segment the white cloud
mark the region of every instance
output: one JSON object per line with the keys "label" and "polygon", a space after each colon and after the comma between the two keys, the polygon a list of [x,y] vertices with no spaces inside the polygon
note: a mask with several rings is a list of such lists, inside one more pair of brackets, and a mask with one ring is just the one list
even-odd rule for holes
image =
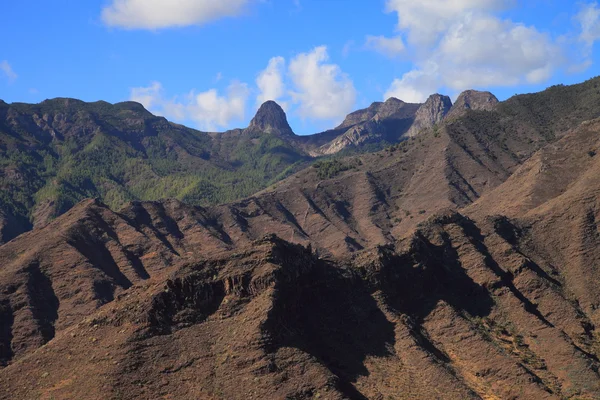
{"label": "white cloud", "polygon": [[130,99],[141,103],[149,110],[154,113],[178,121],[190,120],[195,122],[200,129],[211,131],[221,128],[227,128],[234,121],[241,121],[245,116],[246,105],[249,94],[249,90],[246,84],[237,82],[232,82],[227,89],[227,95],[221,96],[215,88],[207,91],[198,93],[193,91],[179,98],[165,98],[162,85],[158,82],[153,82],[149,87],[131,88]]}
{"label": "white cloud", "polygon": [[436,56],[441,66],[450,68],[445,75],[444,83],[454,89],[462,89],[470,86],[496,86],[515,85],[521,83],[540,83],[549,78],[554,68],[562,62],[560,48],[546,35],[541,33],[534,28],[499,19],[489,15],[470,15],[465,16],[463,20],[454,24],[441,41]]}
{"label": "white cloud", "polygon": [[311,52],[299,54],[289,62],[289,74],[295,88],[290,93],[294,103],[299,105],[298,112],[302,117],[314,119],[328,119],[335,120],[343,118],[354,107],[356,99],[356,91],[350,78],[335,64],[327,64],[328,58],[326,46],[315,47]]}
{"label": "white cloud", "polygon": [[102,19],[105,24],[128,29],[157,29],[171,27],[180,27],[194,25],[201,25],[217,19],[239,15],[251,0],[128,0],[112,0],[112,4],[102,9]]}
{"label": "white cloud", "polygon": [[199,129],[213,131],[223,128],[231,128],[232,123],[244,123],[247,100],[251,94],[256,94],[257,106],[268,100],[275,100],[286,110],[292,108],[291,112],[310,120],[325,120],[336,123],[355,107],[356,91],[350,78],[335,64],[328,63],[327,47],[315,47],[311,52],[298,54],[288,62],[281,56],[271,58],[266,68],[257,75],[255,88],[250,89],[246,83],[232,82],[223,96],[216,88],[199,93],[192,91],[187,94],[170,98],[166,96],[161,82],[152,82],[149,86],[130,88],[130,100],[139,102],[155,114],[180,122],[194,121]]}
{"label": "white cloud", "polygon": [[438,89],[438,78],[437,65],[433,64],[429,64],[424,70],[413,70],[404,74],[401,79],[394,79],[390,87],[384,95],[384,101],[391,97],[395,97],[404,101],[411,103],[419,103],[423,102]]}
{"label": "white cloud", "polygon": [[405,50],[405,46],[402,38],[398,36],[390,38],[383,36],[376,36],[368,35],[366,39],[366,46],[389,57],[394,57],[401,53]]}
{"label": "white cloud", "polygon": [[261,71],[256,80],[256,84],[260,92],[257,98],[257,104],[259,105],[268,100],[278,101],[285,93],[284,73],[285,65],[285,59],[282,57],[272,57],[270,60],[265,70]]}
{"label": "white cloud", "polygon": [[232,120],[242,120],[245,116],[246,102],[249,95],[249,90],[246,84],[237,82],[233,82],[227,89],[227,96],[219,96],[216,89],[212,89],[208,91],[197,94],[192,94],[192,103],[190,106],[190,115],[192,119],[208,129],[215,127],[225,127],[230,124]]}
{"label": "white cloud", "polygon": [[0,72],[1,72],[5,75],[9,82],[14,82],[17,78],[18,76],[14,71],[8,61],[4,60],[0,62]]}
{"label": "white cloud", "polygon": [[407,0],[387,0],[388,11],[397,11],[401,33],[407,36],[412,47],[410,52],[415,68],[394,81],[386,93],[386,97],[393,95],[406,101],[424,101],[430,94],[443,88],[459,91],[467,89],[543,83],[565,62],[562,48],[547,35],[532,27],[494,16],[494,12],[509,6],[513,2],[498,0],[429,0],[418,2]]}
{"label": "white cloud", "polygon": [[579,37],[581,41],[585,43],[586,47],[586,52],[590,52],[593,45],[596,41],[600,40],[600,9],[597,2],[583,5],[580,11],[575,17],[576,21],[580,24],[581,32]]}
{"label": "white cloud", "polygon": [[149,87],[142,87],[132,88],[130,91],[130,100],[141,103],[146,108],[149,110],[153,110],[157,106],[163,103],[162,94],[163,89],[161,83],[156,81],[151,83]]}
{"label": "white cloud", "polygon": [[418,1],[410,0],[387,0],[386,7],[387,12],[396,12],[398,15],[398,23],[397,28],[401,31],[407,31],[409,40],[413,43],[422,44],[431,44],[442,35],[450,28],[456,20],[466,13],[477,11],[492,11],[502,9],[514,2],[511,0],[422,0]]}

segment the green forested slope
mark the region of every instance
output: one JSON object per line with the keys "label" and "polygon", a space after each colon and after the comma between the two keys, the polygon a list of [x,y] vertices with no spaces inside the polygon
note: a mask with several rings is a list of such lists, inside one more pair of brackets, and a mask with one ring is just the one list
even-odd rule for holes
{"label": "green forested slope", "polygon": [[115,210],[128,201],[135,199],[154,200],[164,198],[176,198],[195,204],[205,204],[226,202],[252,194],[303,164],[309,158],[274,134],[244,134],[242,130],[230,132],[228,141],[216,140],[208,134],[174,124],[151,114],[138,104],[129,102],[112,105],[104,102],[86,103],[71,99],[53,99],[36,105],[0,103],[0,209],[3,215],[4,241],[14,235],[5,231],[24,231],[33,223],[42,223],[64,212],[81,199],[88,197],[100,197]]}

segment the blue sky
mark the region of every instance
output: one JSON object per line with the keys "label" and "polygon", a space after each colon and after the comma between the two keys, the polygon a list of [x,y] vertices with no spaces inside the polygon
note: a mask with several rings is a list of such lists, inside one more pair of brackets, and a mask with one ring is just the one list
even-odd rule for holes
{"label": "blue sky", "polygon": [[472,88],[490,90],[502,100],[516,93],[539,91],[555,83],[577,83],[598,74],[600,7],[597,2],[575,2],[556,0],[355,0],[97,0],[75,1],[20,0],[4,2],[0,16],[0,33],[4,39],[0,51],[0,98],[8,102],[36,102],[55,97],[73,97],[88,101],[103,100],[114,102],[132,99],[141,102],[154,113],[202,130],[221,130],[246,126],[262,100],[274,99],[284,106],[293,129],[300,134],[313,133],[337,125],[347,113],[391,96],[413,102],[423,102],[430,93],[439,92],[455,98],[460,91]]}

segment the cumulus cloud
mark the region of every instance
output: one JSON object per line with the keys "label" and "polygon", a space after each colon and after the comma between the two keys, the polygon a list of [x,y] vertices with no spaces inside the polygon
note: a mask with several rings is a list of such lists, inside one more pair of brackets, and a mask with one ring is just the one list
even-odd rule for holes
{"label": "cumulus cloud", "polygon": [[102,9],[102,20],[106,25],[130,29],[158,29],[172,27],[180,27],[194,25],[201,25],[221,18],[239,15],[251,0],[128,0],[112,0],[112,3]]}
{"label": "cumulus cloud", "polygon": [[514,1],[508,0],[425,0],[420,1],[408,0],[387,0],[385,9],[389,12],[396,12],[398,15],[398,21],[397,30],[408,32],[408,37],[411,42],[422,45],[427,44],[431,44],[447,31],[453,24],[465,14],[470,12],[485,11],[491,11],[503,9]]}
{"label": "cumulus cloud", "polygon": [[338,65],[327,63],[329,59],[326,46],[320,46],[307,53],[298,54],[289,62],[289,74],[294,87],[290,94],[293,102],[298,105],[298,112],[303,118],[336,120],[342,118],[354,107],[356,99],[356,91],[350,78],[344,73]]}
{"label": "cumulus cloud", "polygon": [[227,89],[227,96],[220,96],[215,88],[208,91],[196,94],[192,93],[191,96],[192,101],[189,107],[189,112],[192,119],[208,129],[215,127],[225,127],[230,124],[232,120],[241,120],[245,117],[246,102],[249,95],[249,90],[246,84],[237,82],[233,82]]}
{"label": "cumulus cloud", "polygon": [[581,32],[579,37],[581,41],[585,43],[587,52],[590,52],[593,45],[596,41],[600,40],[600,8],[596,2],[582,6],[580,12],[575,16],[576,21],[580,24]]}
{"label": "cumulus cloud", "polygon": [[256,79],[256,88],[250,88],[246,83],[232,82],[227,89],[225,94],[220,94],[217,89],[211,89],[200,93],[193,91],[183,95],[172,97],[167,97],[161,82],[153,82],[148,86],[131,88],[129,98],[142,104],[153,113],[180,122],[193,121],[199,129],[210,131],[225,128],[231,128],[232,123],[244,123],[249,95],[256,95],[257,106],[268,100],[277,101],[285,110],[311,120],[325,120],[336,123],[355,107],[356,91],[352,81],[336,64],[328,63],[329,59],[325,45],[306,53],[300,53],[287,62],[284,57],[278,56],[270,59],[265,69],[259,72]]}
{"label": "cumulus cloud", "polygon": [[8,61],[4,60],[0,62],[0,72],[7,78],[9,82],[12,82],[16,80],[18,76],[14,71]]}
{"label": "cumulus cloud", "polygon": [[403,52],[405,48],[404,42],[400,36],[390,38],[383,36],[376,36],[368,35],[366,39],[366,47],[381,53],[389,57],[394,57]]}
{"label": "cumulus cloud", "polygon": [[421,70],[413,70],[406,73],[399,79],[394,79],[390,87],[384,95],[384,99],[394,97],[410,103],[419,103],[424,101],[427,97],[435,92],[438,88],[437,75],[438,77],[437,65],[432,63]]}
{"label": "cumulus cloud", "polygon": [[150,84],[150,86],[133,88],[130,91],[130,100],[140,103],[149,110],[154,110],[156,106],[157,106],[163,103],[162,94],[163,89],[161,83],[155,81]]}
{"label": "cumulus cloud", "polygon": [[130,100],[139,102],[152,112],[170,119],[181,121],[192,120],[201,130],[213,131],[219,128],[227,128],[234,121],[241,121],[245,116],[246,105],[250,92],[246,84],[238,82],[232,82],[227,89],[226,95],[220,95],[216,89],[212,89],[198,93],[193,91],[183,96],[171,98],[167,98],[164,94],[163,86],[158,82],[153,82],[149,87],[132,88],[130,94]]}
{"label": "cumulus cloud", "polygon": [[430,0],[419,2],[407,0],[388,0],[387,9],[398,13],[398,29],[406,36],[414,49],[411,53],[415,68],[393,81],[385,96],[394,96],[407,101],[424,101],[429,94],[442,88],[458,91],[472,88],[543,83],[565,62],[561,47],[547,35],[530,26],[497,17],[493,12],[510,6],[511,1],[491,0]]}
{"label": "cumulus cloud", "polygon": [[259,105],[268,100],[278,101],[285,93],[284,72],[285,74],[285,59],[282,57],[272,57],[270,60],[265,70],[261,71],[256,80],[256,84],[260,92],[257,98],[257,104]]}

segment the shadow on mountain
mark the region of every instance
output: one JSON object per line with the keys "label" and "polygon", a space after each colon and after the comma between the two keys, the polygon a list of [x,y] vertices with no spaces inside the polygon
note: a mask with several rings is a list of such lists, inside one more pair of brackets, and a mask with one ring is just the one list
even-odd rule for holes
{"label": "shadow on mountain", "polygon": [[51,280],[42,272],[38,263],[33,263],[27,269],[28,274],[27,289],[31,303],[31,310],[33,317],[39,328],[39,332],[43,339],[43,342],[46,343],[55,337],[55,322],[58,318],[59,301],[53,289]]}
{"label": "shadow on mountain", "polygon": [[436,307],[440,301],[444,301],[456,310],[467,313],[472,316],[484,317],[490,314],[494,302],[487,290],[469,277],[460,262],[458,254],[452,246],[446,232],[442,232],[442,244],[435,244],[422,234],[416,234],[409,252],[399,256],[388,250],[384,250],[381,256],[382,267],[377,281],[389,305],[398,312],[412,317],[417,324],[421,323]]}
{"label": "shadow on mountain", "polygon": [[393,324],[387,320],[372,296],[368,288],[356,274],[349,270],[339,268],[321,261],[312,271],[291,282],[278,285],[273,306],[264,329],[271,335],[272,341],[268,351],[273,352],[282,347],[293,347],[308,353],[316,358],[340,379],[337,383],[339,389],[348,397],[354,399],[366,398],[351,384],[360,376],[365,376],[369,374],[365,364],[366,357],[384,357],[392,354],[395,341]]}
{"label": "shadow on mountain", "polygon": [[12,307],[9,300],[4,300],[0,302],[0,366],[5,366],[13,358],[14,354],[11,345],[13,337],[12,330],[14,322],[14,316]]}

